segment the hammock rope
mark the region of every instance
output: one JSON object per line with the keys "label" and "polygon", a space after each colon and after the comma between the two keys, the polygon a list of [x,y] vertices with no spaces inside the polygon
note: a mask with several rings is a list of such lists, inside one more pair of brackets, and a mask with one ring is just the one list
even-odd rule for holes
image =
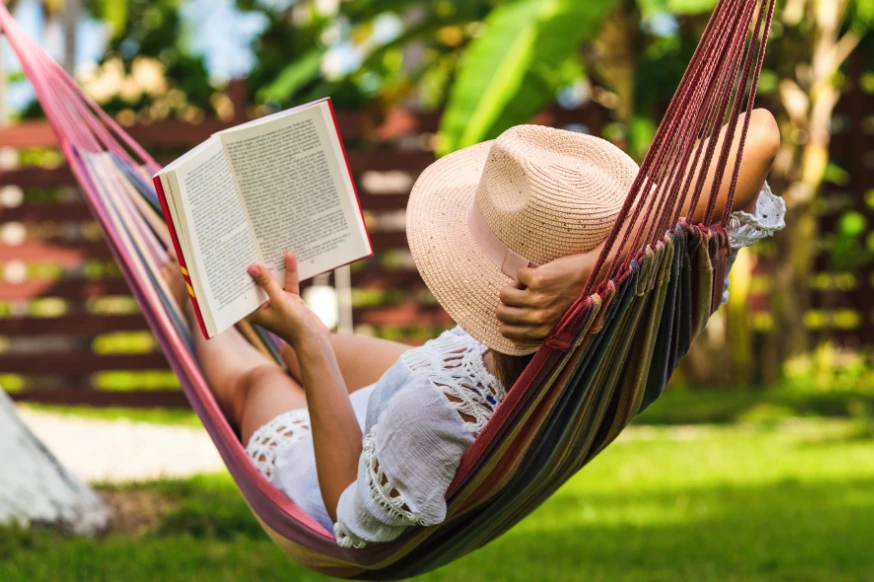
{"label": "hammock rope", "polygon": [[[728,160],[741,112],[752,110],[776,0],[719,0],[624,205],[621,220],[611,232],[593,272],[604,276],[592,279],[535,356],[464,457],[447,494],[448,516],[439,526],[411,528],[396,541],[360,549],[340,549],[332,536],[258,473],[217,404],[191,350],[191,334],[159,271],[171,242],[150,177],[160,166],[27,35],[0,3],[0,26],[18,57],[125,278],[161,348],[239,488],[266,532],[292,559],[316,571],[340,577],[371,579],[400,579],[435,569],[488,543],[518,523],[610,443],[639,412],[658,398],[671,373],[720,302],[729,250],[725,227],[734,197],[743,150],[730,170]],[[717,223],[713,224],[718,186],[731,171],[729,199]],[[254,344],[276,356],[276,345],[262,330],[242,329]],[[702,224],[693,225],[681,216],[684,207],[696,208],[703,195],[708,197]],[[706,170],[715,166],[714,188],[704,193]],[[727,122],[728,136],[718,152],[716,137]],[[742,145],[749,127],[749,114],[739,131]]]}

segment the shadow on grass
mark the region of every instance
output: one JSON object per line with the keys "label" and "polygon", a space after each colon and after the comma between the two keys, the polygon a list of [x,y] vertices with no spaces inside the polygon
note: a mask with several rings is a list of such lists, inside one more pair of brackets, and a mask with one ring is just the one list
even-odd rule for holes
{"label": "shadow on grass", "polygon": [[734,390],[692,391],[676,389],[668,391],[635,420],[633,424],[644,425],[710,424],[730,424],[745,421],[776,421],[788,418],[813,416],[832,418],[854,418],[874,411],[874,393],[863,393],[847,391],[821,392],[798,391],[785,389],[763,390]]}
{"label": "shadow on grass", "polygon": [[[679,489],[669,493],[658,491],[593,493],[563,489],[527,519],[496,542],[455,563],[425,576],[423,580],[649,580],[824,580],[870,580],[874,567],[874,494],[874,479],[843,482],[790,480],[758,486],[727,486]],[[185,483],[163,483],[158,486],[164,493],[184,496],[176,507],[163,516],[157,528],[140,536],[111,534],[102,540],[65,539],[46,531],[3,533],[0,537],[0,580],[123,580],[130,582],[145,580],[309,580],[324,579],[289,562],[265,537],[243,501],[229,483],[209,479]]]}
{"label": "shadow on grass", "polygon": [[702,489],[684,489],[669,493],[658,492],[576,495],[560,492],[528,519],[493,544],[459,562],[426,577],[430,580],[464,579],[469,580],[511,579],[566,580],[860,580],[871,580],[874,575],[874,555],[871,551],[874,533],[874,480],[805,483],[793,480],[754,487],[726,486]]}

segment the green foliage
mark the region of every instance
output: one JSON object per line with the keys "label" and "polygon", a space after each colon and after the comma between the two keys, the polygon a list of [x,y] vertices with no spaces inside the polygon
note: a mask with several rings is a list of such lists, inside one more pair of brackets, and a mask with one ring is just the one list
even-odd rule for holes
{"label": "green foliage", "polygon": [[322,59],[325,53],[325,48],[319,47],[295,60],[280,72],[274,80],[260,89],[257,95],[259,101],[287,102],[300,90],[319,76]]}
{"label": "green foliage", "polygon": [[848,24],[853,30],[862,35],[869,33],[874,23],[874,0],[851,0],[848,10]]}
{"label": "green foliage", "polygon": [[850,210],[843,213],[840,217],[835,232],[824,233],[825,242],[829,252],[829,265],[831,270],[855,272],[874,259],[874,249],[869,248],[865,237],[869,227],[868,221],[864,215],[854,210]]}
{"label": "green foliage", "polygon": [[679,16],[682,15],[696,15],[710,12],[716,6],[717,0],[637,0],[638,6],[643,16],[649,16],[660,13],[668,13]]}
{"label": "green foliage", "polygon": [[91,0],[89,3],[92,11],[95,16],[110,23],[113,28],[113,37],[119,36],[126,29],[128,14],[128,2],[116,0]]}
{"label": "green foliage", "polygon": [[[210,81],[203,58],[192,54],[187,48],[184,28],[179,11],[182,0],[89,0],[85,5],[91,14],[109,21],[113,26],[113,34],[102,62],[118,58],[128,72],[137,58],[155,58],[165,67],[165,75],[170,89],[176,88],[183,92],[187,103],[209,113],[214,113],[210,99],[215,91]],[[109,112],[114,113],[124,109],[139,111],[149,107],[161,96],[143,94],[133,103],[118,96],[100,105]]]}
{"label": "green foliage", "polygon": [[598,25],[615,4],[615,0],[593,0],[585,3],[572,0],[514,0],[495,8],[485,21],[485,31],[470,44],[460,64],[460,69],[441,123],[439,153],[445,154],[494,137],[512,125],[526,121],[552,101],[558,87],[554,75],[579,48],[580,44],[597,30]]}
{"label": "green foliage", "polygon": [[852,383],[839,383],[831,390],[823,390],[810,387],[786,387],[768,390],[753,390],[741,388],[703,391],[698,390],[670,389],[661,398],[634,421],[636,426],[705,425],[724,425],[776,418],[813,418],[850,420],[856,418],[859,407],[874,407],[874,393],[856,390]]}
{"label": "green foliage", "polygon": [[327,47],[322,41],[321,36],[331,23],[331,19],[318,13],[310,8],[308,12],[310,17],[305,24],[296,24],[293,14],[295,7],[304,3],[292,2],[285,8],[273,8],[256,0],[237,0],[237,6],[239,10],[260,12],[267,17],[268,23],[253,45],[256,64],[246,79],[250,95],[258,102],[270,101],[282,106],[289,106],[308,99],[302,98],[318,84],[321,78],[320,71],[321,59]]}

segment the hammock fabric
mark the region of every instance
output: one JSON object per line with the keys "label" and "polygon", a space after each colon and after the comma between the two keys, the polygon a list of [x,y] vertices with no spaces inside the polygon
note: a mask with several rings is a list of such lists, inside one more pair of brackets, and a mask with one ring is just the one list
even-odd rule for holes
{"label": "hammock fabric", "polygon": [[[591,282],[538,352],[465,456],[447,494],[448,518],[440,526],[410,528],[398,541],[356,549],[341,549],[330,534],[259,475],[221,412],[191,350],[191,335],[158,272],[170,243],[150,177],[160,166],[101,110],[20,27],[0,3],[0,24],[33,86],[68,161],[145,316],[186,393],[245,498],[267,533],[292,559],[316,571],[340,577],[395,580],[435,569],[490,542],[524,518],[613,440],[634,417],[660,395],[674,368],[720,303],[729,248],[725,229],[736,185],[741,155],[732,169],[728,167],[729,150],[741,112],[752,108],[774,9],[774,0],[720,0],[624,205],[624,220],[636,224],[645,216],[650,221],[632,237],[616,225],[595,270],[605,276],[596,288]],[[727,172],[733,172],[730,197],[718,221],[714,216],[717,189]],[[703,222],[694,226],[679,217],[682,207],[694,208],[703,195],[709,198]],[[705,172],[686,171],[714,167],[717,173],[712,190],[704,193]],[[719,152],[714,137],[726,122],[729,126],[727,138]],[[273,343],[257,332],[250,339],[271,350]],[[742,125],[740,143],[744,143],[748,124]]]}

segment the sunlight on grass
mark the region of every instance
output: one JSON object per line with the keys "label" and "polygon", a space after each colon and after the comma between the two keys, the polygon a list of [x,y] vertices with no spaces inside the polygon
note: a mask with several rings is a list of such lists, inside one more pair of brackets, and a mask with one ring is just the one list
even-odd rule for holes
{"label": "sunlight on grass", "polygon": [[[852,420],[794,419],[777,425],[633,427],[540,508],[497,541],[459,561],[420,578],[428,581],[545,580],[567,581],[784,580],[867,580],[874,569],[871,542],[874,537],[874,441],[857,438]],[[156,528],[140,536],[116,532],[99,541],[62,539],[48,533],[0,536],[0,580],[104,579],[206,581],[252,579],[326,580],[289,562],[263,534],[227,475],[205,475],[186,481],[114,487],[113,491],[146,492],[172,501]]]}

